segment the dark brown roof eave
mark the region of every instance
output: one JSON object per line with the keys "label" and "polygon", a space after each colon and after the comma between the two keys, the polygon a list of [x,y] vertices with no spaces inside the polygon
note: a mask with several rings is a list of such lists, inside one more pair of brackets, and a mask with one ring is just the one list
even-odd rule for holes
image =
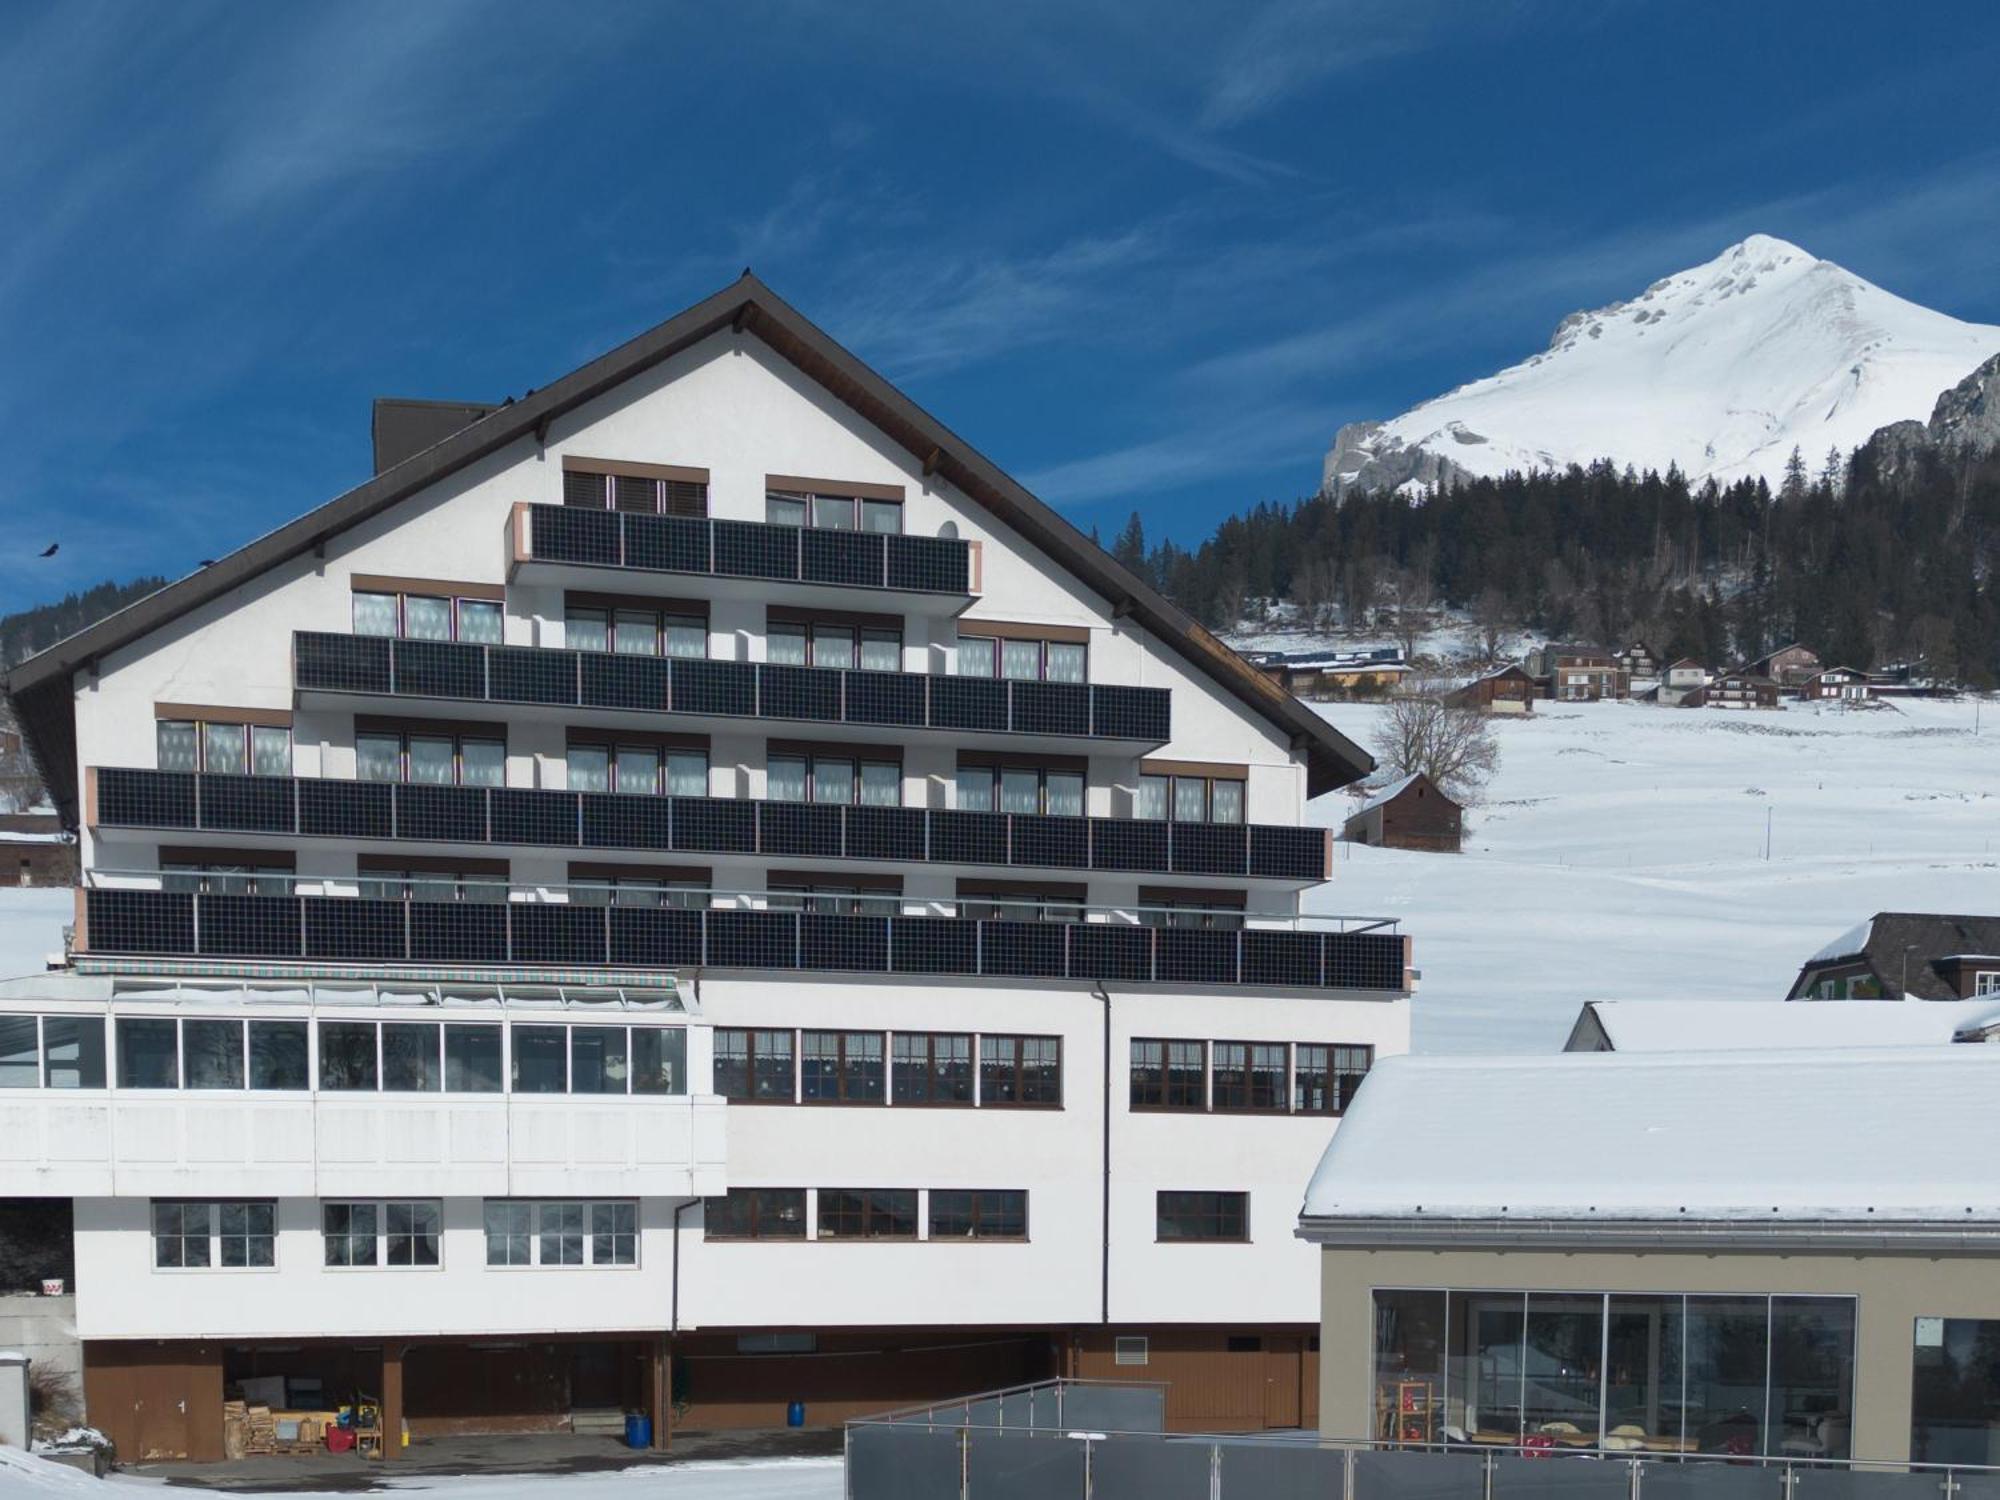
{"label": "dark brown roof eave", "polygon": [[68,698],[72,673],[526,435],[545,434],[553,420],[727,326],[752,331],[921,460],[1039,546],[1058,557],[1120,613],[1136,619],[1245,703],[1286,730],[1292,747],[1307,758],[1309,797],[1349,783],[1374,769],[1368,755],[1105,553],[1060,516],[746,272],[738,281],[517,403],[505,405],[429,449],[15,666],[4,679],[65,824],[76,824],[73,705],[67,735],[51,723],[51,691]]}

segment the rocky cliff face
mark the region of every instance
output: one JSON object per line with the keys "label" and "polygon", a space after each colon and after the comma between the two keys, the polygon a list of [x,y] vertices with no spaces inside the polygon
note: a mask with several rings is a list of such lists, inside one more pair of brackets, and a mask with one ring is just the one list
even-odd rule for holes
{"label": "rocky cliff face", "polygon": [[[1409,489],[1448,489],[1470,476],[1470,472],[1445,456],[1385,434],[1383,421],[1351,423],[1340,428],[1323,464],[1322,492],[1338,499],[1354,491],[1378,492]],[[1476,435],[1467,434],[1466,442],[1478,442]]]}
{"label": "rocky cliff face", "polygon": [[1996,355],[1939,396],[1928,422],[1900,421],[1878,429],[1863,447],[1862,456],[1879,475],[1892,480],[1907,473],[1926,456],[1965,451],[1982,452],[2000,448],[2000,355]]}

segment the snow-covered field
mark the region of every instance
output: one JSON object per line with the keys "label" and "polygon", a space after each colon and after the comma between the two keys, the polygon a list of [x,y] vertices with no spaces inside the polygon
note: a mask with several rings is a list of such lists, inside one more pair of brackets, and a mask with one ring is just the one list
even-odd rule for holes
{"label": "snow-covered field", "polygon": [[[1664,709],[1635,704],[1537,705],[1531,718],[1494,720],[1503,761],[1482,805],[1469,816],[1466,852],[1458,857],[1340,846],[1335,881],[1309,896],[1310,910],[1399,917],[1413,937],[1422,980],[1413,1015],[1419,1051],[1540,1051],[1559,1047],[1584,1000],[1638,998],[1781,999],[1803,958],[1876,909],[2000,912],[2000,703],[1986,702],[1976,738],[1974,701],[1915,700],[1851,711],[1791,705],[1779,713]],[[1367,706],[1323,705],[1320,710],[1350,737],[1370,743],[1381,711]],[[1340,793],[1310,803],[1310,817],[1337,826],[1352,803]]]}

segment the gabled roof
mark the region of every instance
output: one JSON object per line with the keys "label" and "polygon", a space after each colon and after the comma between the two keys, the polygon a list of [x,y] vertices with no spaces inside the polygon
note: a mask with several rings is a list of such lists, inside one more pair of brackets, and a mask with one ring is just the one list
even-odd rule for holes
{"label": "gabled roof", "polygon": [[1581,1051],[1601,1038],[1606,1050],[1621,1052],[1716,1052],[1796,1048],[1829,1049],[1894,1046],[1937,1046],[1981,1038],[2000,1020],[2000,997],[1939,1003],[1919,1001],[1832,1001],[1807,1003],[1760,999],[1733,1001],[1671,1000],[1592,1001],[1582,1007],[1565,1050]]}
{"label": "gabled roof", "polygon": [[1348,822],[1395,800],[1420,782],[1441,799],[1447,802],[1453,801],[1423,772],[1415,772],[1405,776],[1379,790],[1356,807],[1348,817]]}
{"label": "gabled roof", "polygon": [[1945,959],[1978,954],[2000,955],[2000,916],[1895,912],[1881,912],[1835,939],[1804,962],[1792,989],[1795,995],[1808,985],[1813,971],[1825,966],[1865,961],[1886,989],[1901,989],[1907,967],[1907,993],[1923,1001],[1944,1001],[1959,998],[1936,967]]}
{"label": "gabled roof", "polygon": [[747,272],[738,281],[519,401],[502,406],[345,493],[15,666],[5,680],[41,772],[68,825],[77,821],[73,673],[507,445],[529,435],[545,438],[551,422],[717,332],[753,333],[949,483],[1071,571],[1080,580],[1284,733],[1307,764],[1309,797],[1351,782],[1374,769],[1370,756],[1102,550],[1067,521]]}

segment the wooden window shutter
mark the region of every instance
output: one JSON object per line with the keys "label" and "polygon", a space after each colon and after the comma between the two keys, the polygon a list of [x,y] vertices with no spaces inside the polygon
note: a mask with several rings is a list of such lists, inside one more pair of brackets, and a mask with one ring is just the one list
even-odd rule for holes
{"label": "wooden window shutter", "polygon": [[603,509],[606,503],[606,476],[601,474],[571,470],[563,474],[563,503],[567,506]]}
{"label": "wooden window shutter", "polygon": [[707,484],[699,481],[666,480],[662,482],[664,493],[663,511],[669,515],[688,517],[705,517],[707,513]]}
{"label": "wooden window shutter", "polygon": [[658,481],[652,478],[618,475],[613,478],[614,508],[622,512],[653,514],[658,512]]}

